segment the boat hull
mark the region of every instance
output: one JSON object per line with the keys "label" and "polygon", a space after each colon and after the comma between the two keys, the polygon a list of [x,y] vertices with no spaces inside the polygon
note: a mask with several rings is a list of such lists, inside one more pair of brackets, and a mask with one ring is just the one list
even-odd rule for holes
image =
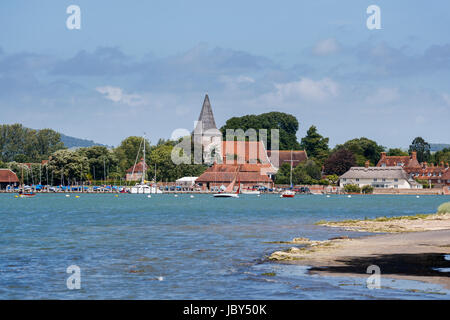
{"label": "boat hull", "polygon": [[239,198],[239,195],[237,194],[223,193],[220,193],[212,195],[216,198]]}

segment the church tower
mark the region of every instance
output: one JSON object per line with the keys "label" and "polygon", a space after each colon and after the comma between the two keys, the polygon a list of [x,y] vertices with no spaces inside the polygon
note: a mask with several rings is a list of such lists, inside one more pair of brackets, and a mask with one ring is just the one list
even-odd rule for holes
{"label": "church tower", "polygon": [[202,159],[205,159],[206,162],[209,162],[212,155],[218,151],[220,152],[221,143],[218,141],[221,141],[222,134],[217,128],[208,94],[206,94],[204,100],[203,104],[197,123],[195,124],[195,128],[193,132],[193,136],[194,148],[197,152],[194,151],[194,155],[196,163],[201,163]]}
{"label": "church tower", "polygon": [[193,132],[203,133],[208,130],[213,129],[217,129],[212,110],[211,105],[208,94],[206,94],[204,100],[200,115],[197,122],[196,127]]}

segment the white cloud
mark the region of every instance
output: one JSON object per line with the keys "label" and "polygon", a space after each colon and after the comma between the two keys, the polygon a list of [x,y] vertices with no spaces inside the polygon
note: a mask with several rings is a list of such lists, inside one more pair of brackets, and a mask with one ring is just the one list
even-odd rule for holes
{"label": "white cloud", "polygon": [[332,54],[337,53],[340,49],[340,45],[337,41],[337,40],[333,38],[329,38],[318,42],[314,47],[312,52],[316,55],[323,56]]}
{"label": "white cloud", "polygon": [[145,99],[141,95],[135,94],[128,94],[123,91],[120,87],[106,86],[101,87],[96,87],[96,91],[104,95],[106,99],[119,103],[123,103],[130,106],[134,106],[141,105],[145,103]]}
{"label": "white cloud", "polygon": [[299,97],[307,100],[318,101],[323,101],[329,99],[329,98],[338,96],[339,92],[339,88],[338,84],[331,79],[327,78],[322,79],[317,81],[307,78],[303,78],[298,81],[285,83],[281,84],[276,84],[275,86],[277,90],[277,95],[284,99],[298,98]]}

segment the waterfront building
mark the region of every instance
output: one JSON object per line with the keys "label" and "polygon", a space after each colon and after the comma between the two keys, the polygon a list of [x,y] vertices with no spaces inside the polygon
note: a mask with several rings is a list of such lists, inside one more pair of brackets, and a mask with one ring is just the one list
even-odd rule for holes
{"label": "waterfront building", "polygon": [[279,168],[280,167],[285,163],[289,164],[290,165],[292,159],[292,167],[294,168],[299,165],[299,164],[304,163],[308,160],[308,156],[307,155],[306,150],[293,150],[292,152],[289,150],[273,150],[275,151],[268,150],[267,152],[268,156],[272,159],[272,163],[274,163],[274,159],[277,159],[278,167]]}
{"label": "waterfront building", "polygon": [[139,162],[134,166],[130,167],[126,172],[126,181],[141,181],[142,177],[144,173],[148,168],[147,164],[145,163],[143,158],[141,158],[140,162]]}
{"label": "waterfront building", "polygon": [[17,176],[14,172],[9,169],[0,169],[0,190],[4,190],[5,189],[9,186],[15,186],[19,184],[19,180]]}
{"label": "waterfront building", "polygon": [[217,129],[208,95],[206,95],[203,104],[199,119],[194,130],[194,143],[201,143],[202,149],[203,160],[211,166],[196,180],[196,184],[200,186],[204,189],[216,188],[231,183],[236,175],[236,181],[240,180],[242,188],[251,188],[255,186],[263,186],[272,189],[274,177],[280,167],[285,163],[292,164],[294,167],[308,159],[306,151],[302,150],[292,150],[275,151],[267,150],[263,142],[259,141],[222,141],[222,137],[221,132]]}
{"label": "waterfront building", "polygon": [[345,173],[339,178],[339,186],[343,187],[348,184],[358,185],[360,187],[368,185],[377,188],[413,189],[421,189],[422,185],[418,183],[408,175],[404,169],[400,166],[373,167],[369,167],[368,161],[365,167],[353,167]]}
{"label": "waterfront building", "polygon": [[450,185],[450,180],[445,178],[448,176],[449,168],[448,163],[444,164],[443,162],[436,166],[433,164],[429,165],[427,162],[419,163],[417,159],[417,152],[412,152],[410,156],[387,156],[385,152],[381,152],[381,157],[378,163],[377,162],[377,167],[400,167],[404,169],[411,179],[427,181],[431,185],[438,186]]}
{"label": "waterfront building", "polygon": [[176,181],[176,185],[182,187],[190,188],[194,186],[196,181],[199,178],[197,177],[183,177],[177,180]]}

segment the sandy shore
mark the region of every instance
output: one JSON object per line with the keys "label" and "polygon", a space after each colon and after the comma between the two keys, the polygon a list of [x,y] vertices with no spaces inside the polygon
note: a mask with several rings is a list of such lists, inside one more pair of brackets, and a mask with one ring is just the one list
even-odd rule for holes
{"label": "sandy shore", "polygon": [[450,289],[450,272],[441,272],[435,268],[450,268],[450,260],[447,260],[450,253],[450,214],[443,215],[429,215],[412,219],[394,219],[387,221],[365,221],[361,225],[357,222],[350,222],[331,223],[333,227],[342,227],[347,228],[349,224],[352,230],[371,231],[375,228],[379,233],[389,230],[395,234],[385,234],[353,239],[345,238],[322,241],[313,241],[303,238],[296,238],[289,242],[294,245],[290,250],[274,252],[268,259],[285,263],[311,266],[309,273],[332,276],[341,276],[368,277],[367,266],[376,265],[380,267],[382,277],[398,279],[423,281],[443,285],[446,289]]}
{"label": "sandy shore", "polygon": [[450,229],[450,213],[446,213],[444,214],[420,214],[412,216],[386,217],[380,217],[376,219],[362,220],[349,220],[334,222],[320,221],[315,224],[331,227],[343,228],[351,231],[390,233],[414,232],[444,230]]}

